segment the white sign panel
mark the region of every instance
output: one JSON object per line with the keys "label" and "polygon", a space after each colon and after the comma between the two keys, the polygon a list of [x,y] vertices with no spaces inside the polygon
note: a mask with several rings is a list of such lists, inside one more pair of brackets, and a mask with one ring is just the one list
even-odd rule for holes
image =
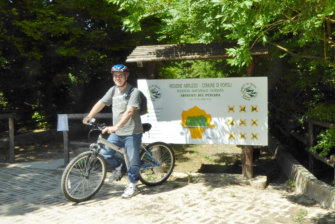
{"label": "white sign panel", "polygon": [[146,95],[148,102],[148,113],[141,117],[143,123],[151,123],[152,128],[149,132],[144,134],[142,141],[148,143],[159,141],[178,144],[218,144],[241,145],[268,145],[268,138],[267,77],[249,77],[247,78],[225,78],[203,79],[175,79],[153,80],[138,80],[138,88]]}
{"label": "white sign panel", "polygon": [[69,131],[68,124],[68,118],[67,114],[58,114],[57,129],[57,131]]}

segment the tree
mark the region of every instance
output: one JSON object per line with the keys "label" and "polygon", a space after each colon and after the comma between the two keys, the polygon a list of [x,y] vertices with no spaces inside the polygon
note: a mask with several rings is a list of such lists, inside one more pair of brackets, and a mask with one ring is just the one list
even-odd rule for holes
{"label": "tree", "polygon": [[136,0],[126,0],[122,1],[116,0],[107,0],[120,5],[120,10],[126,10],[130,15],[123,18],[123,26],[129,31],[133,32],[141,29],[141,22],[145,17],[154,16],[160,19],[162,23],[159,40],[167,42],[180,43],[189,42],[207,43],[218,41],[235,41],[237,46],[228,50],[228,54],[234,58],[227,61],[232,65],[239,66],[247,65],[251,62],[250,50],[256,43],[271,44],[286,53],[299,58],[305,58],[326,63],[330,66],[334,66],[334,50],[333,31],[335,20],[335,2],[330,0],[276,0],[272,1],[266,0],[238,0],[234,1],[224,0]]}
{"label": "tree", "polygon": [[46,121],[55,120],[55,113],[69,112],[82,109],[81,103],[85,95],[84,88],[93,81],[101,80],[104,74],[108,74],[110,63],[122,61],[136,43],[136,39],[131,38],[134,36],[123,31],[121,25],[121,15],[117,11],[115,5],[102,1],[89,0],[62,1],[52,1],[37,0],[15,1],[0,1],[0,100],[0,111],[11,111],[18,114],[18,120],[28,125],[32,117],[43,126]]}

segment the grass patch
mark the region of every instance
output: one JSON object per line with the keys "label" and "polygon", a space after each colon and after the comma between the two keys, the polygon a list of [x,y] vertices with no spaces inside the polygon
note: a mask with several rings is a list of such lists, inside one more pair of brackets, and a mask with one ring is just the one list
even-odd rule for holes
{"label": "grass patch", "polygon": [[308,214],[308,211],[303,209],[299,209],[298,213],[296,215],[292,220],[297,223],[304,223],[305,219]]}

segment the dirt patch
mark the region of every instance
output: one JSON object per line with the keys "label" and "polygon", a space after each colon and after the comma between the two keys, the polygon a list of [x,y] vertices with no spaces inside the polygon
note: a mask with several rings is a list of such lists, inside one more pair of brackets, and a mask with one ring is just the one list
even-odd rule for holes
{"label": "dirt patch", "polygon": [[186,173],[191,172],[201,172],[206,173],[221,172],[225,168],[233,166],[239,166],[241,159],[241,149],[235,146],[213,145],[173,145],[176,161],[175,172],[182,172]]}

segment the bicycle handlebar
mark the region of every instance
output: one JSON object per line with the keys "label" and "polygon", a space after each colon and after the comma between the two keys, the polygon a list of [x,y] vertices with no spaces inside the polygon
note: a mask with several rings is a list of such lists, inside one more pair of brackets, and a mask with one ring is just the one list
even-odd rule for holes
{"label": "bicycle handlebar", "polygon": [[[106,124],[105,123],[101,123],[101,124],[97,122],[95,118],[93,118],[85,125],[92,126],[91,131],[97,130],[102,131],[106,126]],[[142,124],[143,128],[143,132],[146,132],[150,130],[151,128],[151,124],[147,123],[143,123],[145,124]]]}
{"label": "bicycle handlebar", "polygon": [[92,118],[87,124],[88,126],[92,126],[91,130],[92,129],[94,129],[102,131],[106,126],[106,124],[102,123],[103,124],[98,123],[95,118]]}

